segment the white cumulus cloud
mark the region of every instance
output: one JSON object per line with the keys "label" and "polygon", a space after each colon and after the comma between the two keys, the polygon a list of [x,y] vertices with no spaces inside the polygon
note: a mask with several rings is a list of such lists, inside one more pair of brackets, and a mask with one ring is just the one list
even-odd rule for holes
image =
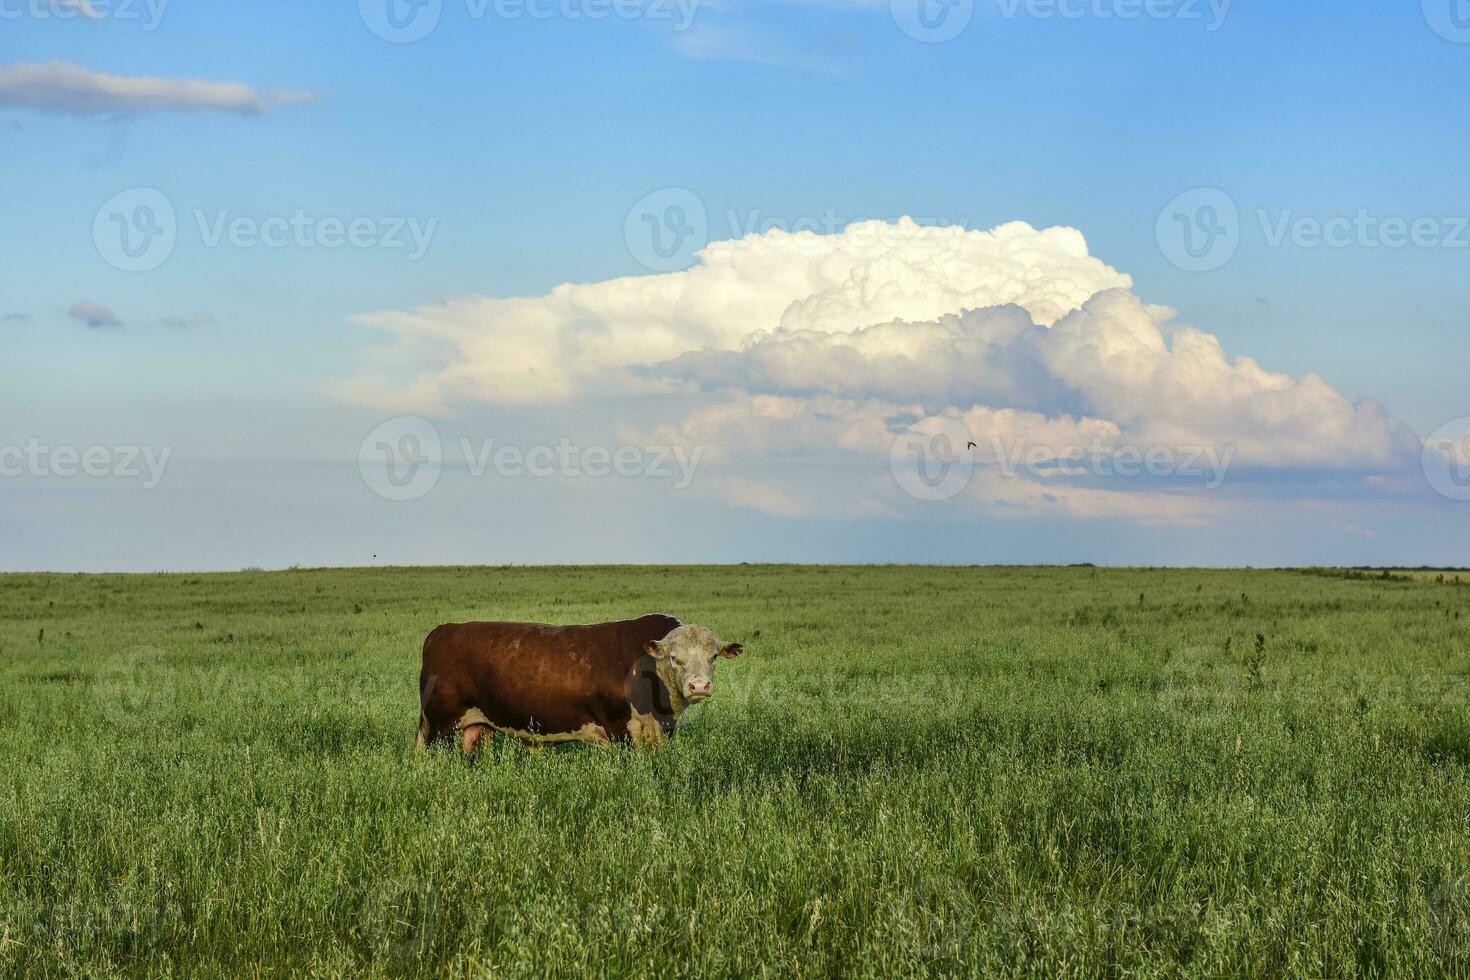
{"label": "white cumulus cloud", "polygon": [[1265,370],[1249,357],[1230,360],[1216,337],[1192,328],[1179,328],[1167,340],[1163,328],[1174,312],[1146,305],[1125,289],[1102,290],[1050,327],[1034,322],[1020,307],[993,307],[921,322],[891,322],[843,332],[793,330],[759,331],[747,338],[741,350],[691,352],[651,369],[652,373],[708,387],[793,395],[817,393],[852,398],[913,402],[926,411],[1008,408],[1046,418],[1069,417],[1105,419],[1135,444],[1233,447],[1239,461],[1267,465],[1366,467],[1390,465],[1407,450],[1402,437],[1389,428],[1383,408],[1370,400],[1353,404],[1315,375],[1298,378]]}
{"label": "white cumulus cloud", "polygon": [[970,435],[976,478],[963,495],[995,510],[1190,522],[1211,519],[1229,501],[1172,485],[1099,481],[1097,468],[1016,471],[1021,452],[1112,454],[1165,448],[1175,461],[1208,460],[1214,489],[1231,463],[1260,468],[1392,471],[1417,451],[1417,437],[1391,426],[1381,405],[1348,399],[1316,375],[1293,377],[1227,354],[1216,336],[1171,322],[1175,313],[1135,297],[1130,278],[1093,256],[1077,230],[1010,223],[985,232],[901,221],[862,221],[831,235],[776,230],[708,245],[688,271],[558,286],[542,297],[462,298],[423,308],[362,315],[356,322],[389,335],[344,393],[384,408],[439,413],[466,401],[541,406],[632,393],[659,393],[665,421],[618,433],[623,440],[700,448],[708,465],[732,468],[713,490],[727,502],[784,516],[893,514],[908,508],[888,471],[888,453],[905,427],[923,419],[949,419]]}
{"label": "white cumulus cloud", "polygon": [[1130,278],[1088,254],[1083,235],[1067,227],[1038,231],[1020,222],[986,231],[924,226],[903,218],[896,223],[860,221],[833,235],[776,230],[707,245],[695,267],[679,272],[558,286],[546,295],[503,299],[471,297],[408,311],[390,311],[358,317],[357,322],[389,332],[396,342],[378,355],[384,367],[349,384],[347,392],[367,401],[433,411],[460,399],[512,404],[544,404],[569,400],[592,390],[637,386],[636,369],[695,350],[735,350],[755,331],[776,328],[825,332],[844,331],[895,319],[922,320],[965,309],[1014,303],[1029,311],[1038,322],[1050,323],[1098,291],[1131,284]]}

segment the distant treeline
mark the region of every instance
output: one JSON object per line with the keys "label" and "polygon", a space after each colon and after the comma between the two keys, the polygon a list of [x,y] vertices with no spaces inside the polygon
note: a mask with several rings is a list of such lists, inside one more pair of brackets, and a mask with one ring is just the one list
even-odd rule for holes
{"label": "distant treeline", "polygon": [[[1302,574],[1354,580],[1377,580],[1414,581],[1434,574],[1434,582],[1461,585],[1470,584],[1459,576],[1464,575],[1470,576],[1470,570],[1460,568],[1408,567],[1354,566],[1350,567],[1307,567],[1295,569]],[[1446,575],[1454,576],[1447,580]]]}

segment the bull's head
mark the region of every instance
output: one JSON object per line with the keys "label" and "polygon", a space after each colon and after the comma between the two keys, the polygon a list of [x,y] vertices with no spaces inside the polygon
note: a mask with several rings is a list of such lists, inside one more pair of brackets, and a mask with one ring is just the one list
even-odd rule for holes
{"label": "bull's head", "polygon": [[648,642],[644,652],[656,658],[658,675],[675,699],[676,707],[680,702],[697,703],[713,694],[714,664],[719,657],[735,657],[743,650],[739,643],[723,643],[706,627],[690,624],[676,628],[661,640]]}

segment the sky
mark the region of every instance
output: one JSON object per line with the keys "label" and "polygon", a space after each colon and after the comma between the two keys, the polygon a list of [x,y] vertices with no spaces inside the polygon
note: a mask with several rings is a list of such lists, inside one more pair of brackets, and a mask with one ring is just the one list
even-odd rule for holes
{"label": "sky", "polygon": [[276,0],[227,5],[171,0],[0,0],[0,570],[136,571],[337,565],[794,561],[1203,565],[1470,565],[1470,200],[1469,159],[1470,3],[1171,0]]}

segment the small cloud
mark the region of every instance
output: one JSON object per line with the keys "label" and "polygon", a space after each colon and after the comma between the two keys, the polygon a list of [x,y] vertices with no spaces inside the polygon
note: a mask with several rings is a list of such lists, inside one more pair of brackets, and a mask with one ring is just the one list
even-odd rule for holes
{"label": "small cloud", "polygon": [[0,321],[12,323],[26,322],[31,318],[29,314],[17,312],[13,312],[0,316]]}
{"label": "small cloud", "polygon": [[124,323],[111,310],[90,301],[82,301],[71,307],[68,311],[69,316],[84,323],[90,328],[95,329],[106,327],[120,326]]}
{"label": "small cloud", "polygon": [[0,107],[81,115],[117,112],[178,111],[216,111],[258,116],[271,107],[309,103],[320,97],[312,93],[288,91],[262,92],[244,83],[118,75],[95,72],[70,62],[56,61],[42,64],[15,64],[0,69]]}
{"label": "small cloud", "polygon": [[180,329],[207,325],[213,322],[213,318],[210,314],[200,312],[187,316],[170,316],[160,317],[159,323],[166,327]]}
{"label": "small cloud", "polygon": [[729,24],[701,24],[679,35],[672,45],[674,53],[682,57],[697,60],[743,62],[782,68],[791,68],[832,75],[842,75],[851,44],[845,37],[823,46],[828,50],[811,50],[809,41],[798,46],[779,34],[763,28],[733,23]]}

